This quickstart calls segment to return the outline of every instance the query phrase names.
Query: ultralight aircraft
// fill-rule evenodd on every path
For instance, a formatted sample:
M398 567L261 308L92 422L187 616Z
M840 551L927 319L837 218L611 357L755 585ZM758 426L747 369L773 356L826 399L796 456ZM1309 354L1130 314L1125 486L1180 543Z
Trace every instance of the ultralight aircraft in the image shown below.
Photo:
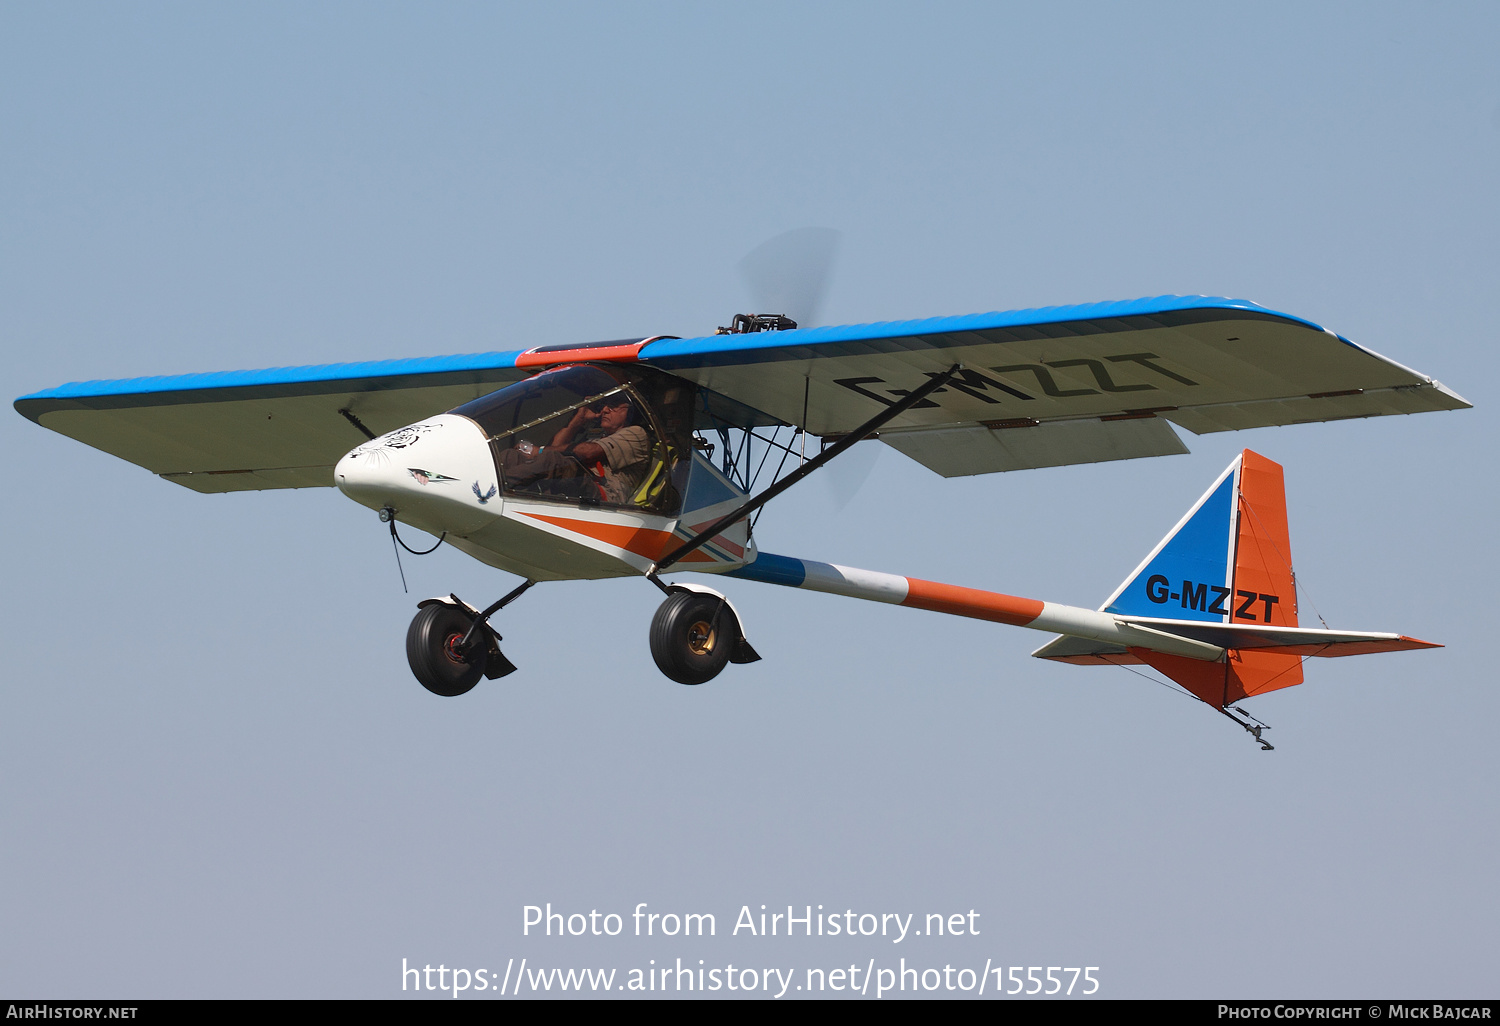
M1175 426L1195 433L1465 408L1470 404L1436 381L1301 318L1232 298L1165 296L1140 300L859 325L800 328L783 314L738 315L714 336L657 336L469 355L66 384L22 397L14 405L27 418L202 493L328 486L379 512L397 542L398 519L524 581L482 610L451 595L421 602L405 641L412 671L429 692L452 697L514 671L490 618L539 581L640 576L666 593L650 626L649 650L665 676L684 684L704 684L730 664L757 661L734 604L717 588L661 578L685 570L820 591L1026 627L1059 635L1032 654L1075 664L1148 664L1260 737L1260 726L1233 715L1236 701L1302 682L1302 658L1436 647L1402 635L1299 627L1281 467L1246 449L1097 611L773 554L757 549L752 520L766 502L862 440L876 439L946 477L1186 453Z

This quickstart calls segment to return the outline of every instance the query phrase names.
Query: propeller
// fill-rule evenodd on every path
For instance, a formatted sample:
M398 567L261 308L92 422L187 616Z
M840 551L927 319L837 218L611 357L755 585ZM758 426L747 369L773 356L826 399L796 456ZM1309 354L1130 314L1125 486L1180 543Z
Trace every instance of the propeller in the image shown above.
M803 328L815 326L841 236L837 230L827 228L803 227L775 236L757 247L741 260L738 266L755 305L755 313L784 313Z
M856 444L843 454L826 465L823 471L824 483L835 510L841 512L861 491L871 475L880 456L882 447L877 445L874 440L866 440Z
M841 239L841 233L831 228L805 227L785 232L762 243L741 260L738 266L758 312L786 314L802 328L815 327ZM874 469L881 450L871 443L856 446L829 464L821 473L828 495L836 509L842 510L862 488Z

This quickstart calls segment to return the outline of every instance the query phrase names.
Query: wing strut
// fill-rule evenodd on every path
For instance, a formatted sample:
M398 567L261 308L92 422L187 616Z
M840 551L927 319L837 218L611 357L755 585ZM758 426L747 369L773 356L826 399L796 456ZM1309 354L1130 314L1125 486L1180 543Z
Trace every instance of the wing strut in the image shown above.
M341 408L336 412L372 441L377 437L349 408Z
M957 363L947 371L932 377L929 381L845 436L819 455L723 517L654 563L645 576L654 581L658 575L725 529L760 507L859 441L868 437L889 421L902 414L949 382L963 367Z

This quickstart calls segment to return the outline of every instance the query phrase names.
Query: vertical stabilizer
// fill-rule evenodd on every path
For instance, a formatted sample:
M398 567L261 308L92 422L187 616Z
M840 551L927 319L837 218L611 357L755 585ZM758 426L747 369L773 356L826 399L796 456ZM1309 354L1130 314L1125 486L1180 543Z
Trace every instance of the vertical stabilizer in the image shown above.
M1244 450L1104 605L1101 611L1136 617L1254 625L1298 626L1282 466L1250 450ZM1205 662L1132 647L1131 654L1154 667L1208 703L1221 707L1247 697L1297 684L1303 681L1300 656L1231 648L1222 662Z
M1237 458L1116 591L1103 605L1100 611L1124 615L1220 622L1226 621L1225 602L1234 559L1238 474L1242 458Z

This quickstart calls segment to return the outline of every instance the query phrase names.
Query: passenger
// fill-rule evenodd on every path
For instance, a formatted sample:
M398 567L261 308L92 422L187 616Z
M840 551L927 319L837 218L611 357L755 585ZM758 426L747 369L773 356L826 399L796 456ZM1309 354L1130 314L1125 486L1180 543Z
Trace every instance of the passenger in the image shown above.
M603 482L606 502L630 506L650 470L652 446L645 426L631 423L633 408L629 398L617 395L608 397L576 411L568 423L556 433L552 441L552 448L572 455L585 464L600 464L604 467ZM574 441L580 436L596 429L601 433L592 440Z

